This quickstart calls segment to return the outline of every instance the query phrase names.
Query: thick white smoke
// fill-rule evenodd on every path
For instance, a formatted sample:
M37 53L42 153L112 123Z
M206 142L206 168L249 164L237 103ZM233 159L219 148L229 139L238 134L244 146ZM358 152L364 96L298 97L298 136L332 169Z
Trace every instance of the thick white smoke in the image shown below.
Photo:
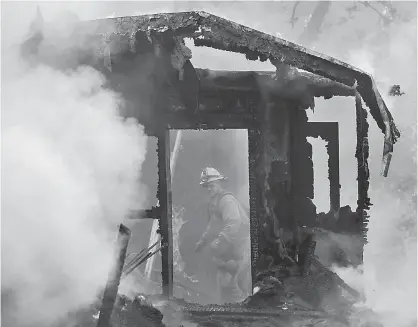
M370 33L368 40L361 48L350 51L348 62L373 74L384 99L394 116L397 126L402 134L394 149L394 154L388 178L380 176L380 162L383 148L378 146L382 136L373 120L369 118L371 151L370 155L371 183L370 196L374 205L370 211L368 242L364 250L364 265L358 270L336 270L344 279L362 292L365 298L365 306L372 309L378 316L378 320L385 327L397 326L402 327L417 326L417 258L416 163L417 81L416 70L417 60L416 44L417 22L416 17L408 22L394 24L386 30L383 40L379 40L379 32ZM400 84L404 95L397 97L388 97L388 91L393 84Z
M20 130L14 131L9 128L11 142L7 142L7 120L16 121L19 110L8 105L6 88L7 84L3 79L2 101L3 117L3 180L2 263L3 287L7 280L18 292L21 317L20 324L44 315L39 321L47 322L56 318L57 314L89 301L106 277L110 259L111 242L101 241L108 237L96 232L105 228L95 222L100 219L82 219L102 205L113 203L104 200L104 187L97 191L96 177L83 178L95 167L101 167L102 176L111 176L121 169L120 165L141 160L141 132L136 128L131 128L132 134L128 137L123 122L116 123L116 104L106 106L115 111L104 120L120 127L117 131L95 126L96 132L113 140L125 138L131 142L120 142L109 147L126 157L116 164L117 156L101 153L106 160L96 162L87 160L83 153L99 153L98 149L104 149L104 140L91 140L85 144L99 144L94 152L72 151L79 154L63 156L65 149L76 149L75 145L59 147L65 138L46 138L53 133L41 133L31 124L24 123L28 116L21 114ZM377 312L385 327L403 327L416 326L417 293L416 246L416 188L416 61L416 2L395 2L391 4L415 16L414 20L404 23L393 22L383 34L378 23L379 15L372 10L361 7L344 25L338 21L347 16L346 7L352 4L334 1L321 29L321 33L314 45L317 51L337 57L374 75L384 96L391 84L399 84L406 94L400 97L385 99L403 136L396 145L388 179L379 175L383 143L383 136L370 116L370 169L372 174L370 195L374 204L371 211L367 246L364 253L365 265L359 270L338 270L339 274L350 284L364 293L367 307ZM138 11L156 12L198 9L207 11L273 34L279 32L285 39L297 41L303 24L292 29L289 20L293 4L284 2L275 7L269 2L210 3L192 2L168 5L164 3L109 3L99 11L96 3L87 2L80 9L87 16L87 11L104 17L113 13L118 16L130 15ZM340 169L342 185L342 204L355 204L356 184L354 99L333 99L324 101L316 100L315 120L340 121ZM86 114L75 106L69 111L63 87L53 101L51 89L57 89L58 85L53 78L46 89L34 74L42 72L61 81L75 81L74 76L92 76L91 71L85 70L69 76L42 68L31 72L33 84L25 83L27 77L13 80L21 112L25 110L34 118L35 113L52 111L54 116L46 116L53 120L57 112L66 111L82 117ZM193 59L197 67L216 69L273 69L267 62L262 68L253 62L242 59L243 64L225 52L199 48L201 52L211 52L199 61L195 51ZM52 290L57 285L65 284L59 279L61 266L70 277L70 291L58 293L58 297L49 296L44 287L36 287L41 282ZM2 16L2 39L20 29L23 11L18 10L10 18L12 25L6 28ZM7 213L12 209L19 212L28 212L25 221ZM54 134L70 135L70 125L65 123ZM17 169L37 172L26 176L37 177L38 186ZM298 16L303 19L304 11L312 11L307 4L298 6ZM81 86L77 82L70 83L75 94L79 95ZM15 147L14 140L25 137L31 142L25 141L27 152L21 142ZM34 247L25 244L24 238L36 240ZM32 103L50 105L36 110ZM120 190L122 185L112 189L109 181L105 189ZM74 134L80 138L88 138L77 130ZM86 98L79 97L73 103L85 102ZM91 227L79 232L79 225ZM39 94L43 94L41 101L34 101ZM72 183L73 187L65 187L64 182ZM41 149L50 156L40 156ZM51 161L51 151L58 159ZM54 306L60 310L45 310ZM41 225L43 221L56 222ZM121 138L111 138L115 133ZM89 197L80 195L89 193Z
M2 48L2 55L2 283L2 323L7 327L40 326L47 327L63 318L70 312L90 304L104 286L113 260L113 247L118 224L122 222L128 212L139 207L143 198L139 184L140 173L146 150L146 141L142 127L132 120L124 120L118 115L124 99L104 87L105 79L98 71L88 67L82 67L72 71L58 71L44 65L27 66L13 48Z

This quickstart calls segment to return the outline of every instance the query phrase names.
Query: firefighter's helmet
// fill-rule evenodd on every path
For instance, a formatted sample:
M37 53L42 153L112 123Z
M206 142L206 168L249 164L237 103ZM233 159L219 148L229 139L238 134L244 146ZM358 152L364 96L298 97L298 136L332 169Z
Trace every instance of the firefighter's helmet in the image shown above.
M227 178L226 177L220 174L216 169L209 167L207 167L202 171L200 179L200 185L204 185L211 182L219 180L224 180Z

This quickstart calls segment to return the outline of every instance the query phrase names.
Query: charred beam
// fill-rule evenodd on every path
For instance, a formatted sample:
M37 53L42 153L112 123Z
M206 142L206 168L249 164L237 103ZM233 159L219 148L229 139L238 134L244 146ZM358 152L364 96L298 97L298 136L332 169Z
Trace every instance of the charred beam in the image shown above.
M218 71L195 68L200 80L200 93L207 92L237 91L246 92L266 93L271 97L278 97L290 100L304 100L303 98L309 97L309 101L301 101L311 105L314 97L323 97L327 99L337 96L355 96L355 90L353 88L320 76L304 71L299 71L293 68L290 74L278 77L275 72L260 72L244 71L240 72L226 71ZM304 108L309 108L305 104Z
M329 132L330 134L327 146L328 162L328 176L330 183L330 208L335 212L339 211L340 205L340 192L341 184L340 186L339 165L339 146L338 123L337 122L333 123L328 123Z
M162 283L163 295L166 297L171 298L173 294L173 249L172 226L172 197L171 182L170 159L170 148L169 129L161 130L158 139L158 173L159 179L157 196L159 201L160 208L159 227L158 233L161 235L161 244L162 248L161 252L162 262Z
M168 114L164 116L162 120L164 121L166 126L170 129L203 129L201 130L210 129L247 129L254 125L254 119L253 115L249 114L208 113L200 113L197 115L191 115L178 113L176 114Z
M301 162L299 159L300 156L305 157L301 161L306 161L306 151L300 151L300 143L301 133L300 128L302 124L300 125L301 119L299 111L293 110L289 112L289 122L290 130L289 134L290 152L289 150L290 172L291 177L289 194L290 208L288 214L290 221L290 227L294 233L300 225L300 222L297 215L297 198L302 194L306 193L307 189L300 179L301 176L297 173L301 170L299 166ZM313 195L313 177L311 182L309 179L308 182L312 184L310 193ZM305 182L307 178L304 178ZM313 169L312 174L313 176Z
M358 89L362 97L371 110L372 115L386 136L386 143L393 144L399 135L399 132L393 124L393 119L389 111L379 93L371 76L360 70L336 59L307 49L298 45L292 43L260 32L218 17L208 14L199 13L200 19L199 19L201 31L200 36L195 38L195 45L200 45L207 46L222 50L244 53L256 53L259 57L263 56L280 61L282 63L305 70L344 84L348 86L352 86L358 83ZM393 150L388 147L390 153Z
M251 264L252 290L255 284L257 272L256 269L256 264L260 254L259 244L260 242L260 225L259 221L262 205L262 199L260 186L258 182L260 169L259 166L261 164L260 141L260 132L256 129L248 129L248 153L249 175L249 183L250 215L250 224L251 246Z
M121 277L125 261L127 249L131 233L129 229L121 223L119 227L116 243L115 256L115 264L110 273L108 279L106 287L104 292L103 299L98 320L97 327L110 327L111 325L110 321L117 295Z
M290 117L290 126L291 148L290 152L291 170L292 181L291 179L292 196L296 198L308 198L313 199L314 188L313 187L313 172L312 151L312 147L306 138L306 132L309 125L307 116L305 111L294 108L295 109L289 111Z
M158 205L157 207L153 206L151 209L139 210L131 213L131 215L129 215L129 219L159 219L160 215L161 215L160 211L160 207Z
M358 186L358 194L357 209L356 211L359 219L358 223L363 235L364 243L367 243L367 229L369 215L366 211L370 209L371 203L368 195L369 183L369 176L368 159L369 155L368 134L368 130L369 126L367 120L367 112L363 107L359 93L356 97L356 119L357 141L356 152L358 176L357 178Z
M77 25L78 34L83 36L84 42L92 48L96 54L104 56L106 46L106 42L112 34L127 35L130 43L135 42L138 33L143 34L142 39L164 35L169 38L180 37L193 37L196 46L208 46L213 48L245 54L249 59L275 60L287 65L311 72L349 86L358 85L358 91L370 110L379 127L385 135L384 150L384 160L393 150L393 146L400 134L394 123L393 118L382 98L373 79L369 74L336 59L307 49L298 45L204 12L185 12L181 13L173 13L104 19L81 23ZM129 49L136 49L130 45Z

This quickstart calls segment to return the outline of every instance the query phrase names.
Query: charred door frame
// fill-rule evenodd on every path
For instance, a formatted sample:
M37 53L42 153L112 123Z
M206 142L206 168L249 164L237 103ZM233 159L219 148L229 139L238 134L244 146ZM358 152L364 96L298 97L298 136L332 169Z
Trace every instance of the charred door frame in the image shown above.
M328 175L330 190L330 209L336 212L340 207L340 187L341 189L339 173L339 145L338 122L309 122L306 126L306 137L312 137L316 138L320 137L327 142L326 146L328 157Z
M172 197L171 182L170 159L170 141L169 130L179 130L177 129L200 130L233 129L244 129L248 131L248 145L250 213L251 262L252 279L254 284L255 272L255 266L258 256L258 251L259 231L257 217L259 216L261 199L257 184L257 173L256 168L260 159L259 152L260 133L256 117L256 108L252 108L252 114L237 114L211 113L199 114L195 117L181 113L165 115L160 126L166 126L155 133L158 140L158 170L159 180L157 197L160 204L157 215L159 220L159 233L161 236L161 242L163 247L161 251L162 269L162 284L163 296L169 297L173 297L173 246L172 223ZM149 214L154 210L148 210Z

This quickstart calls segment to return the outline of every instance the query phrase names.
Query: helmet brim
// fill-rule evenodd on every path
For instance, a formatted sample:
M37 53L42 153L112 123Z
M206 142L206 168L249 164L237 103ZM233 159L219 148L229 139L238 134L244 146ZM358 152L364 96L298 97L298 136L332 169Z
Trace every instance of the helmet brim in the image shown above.
M206 181L200 181L200 185L206 185L210 183L215 181L226 180L226 177L222 176L218 177L208 178L208 180Z

